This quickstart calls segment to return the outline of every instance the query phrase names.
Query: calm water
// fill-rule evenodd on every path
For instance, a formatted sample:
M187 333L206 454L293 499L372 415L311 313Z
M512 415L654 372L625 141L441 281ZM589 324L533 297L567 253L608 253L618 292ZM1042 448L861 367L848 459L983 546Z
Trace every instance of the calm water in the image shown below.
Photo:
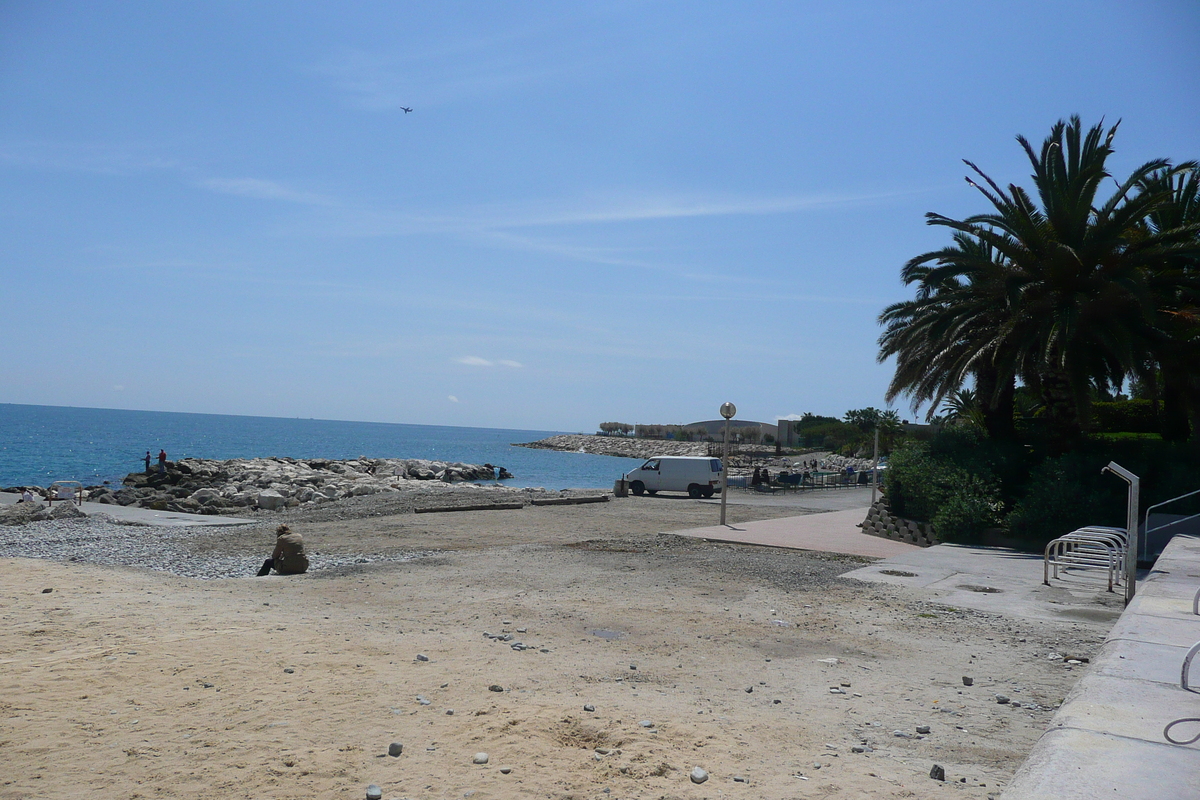
M512 447L510 443L535 441L555 432L398 424L0 404L0 487L24 485L45 486L56 480L78 480L89 486L106 481L119 482L127 473L142 470L144 451L165 449L171 461L187 457L215 459L270 457L351 459L360 456L380 458L414 458L504 466L515 476L507 485L551 488L609 488L621 474L640 464L640 460Z

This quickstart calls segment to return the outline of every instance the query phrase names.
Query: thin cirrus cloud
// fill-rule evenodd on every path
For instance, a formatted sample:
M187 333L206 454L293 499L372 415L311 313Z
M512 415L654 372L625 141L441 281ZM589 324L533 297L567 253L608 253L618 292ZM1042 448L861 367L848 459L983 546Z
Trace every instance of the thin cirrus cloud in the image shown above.
M283 201L307 205L329 206L335 204L332 199L316 193L294 189L276 181L250 178L224 179L215 178L198 181L200 186L213 192L255 199Z
M772 196L670 195L635 192L623 197L510 205L489 205L463 208L440 214L415 214L405 211L343 206L327 222L325 230L333 235L361 237L426 234L493 236L520 229L565 226L586 226L730 216L757 216L796 213L833 207L864 206L928 192L928 188L883 192Z
M521 363L513 360L503 359L493 361L476 356L466 356L456 359L457 363L469 366L486 367L491 367L500 366L512 368L520 368L525 366Z

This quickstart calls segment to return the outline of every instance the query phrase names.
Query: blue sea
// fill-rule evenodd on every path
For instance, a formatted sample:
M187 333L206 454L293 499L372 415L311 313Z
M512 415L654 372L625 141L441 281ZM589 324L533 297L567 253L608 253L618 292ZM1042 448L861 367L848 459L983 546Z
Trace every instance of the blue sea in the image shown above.
M378 458L413 458L503 466L515 476L505 486L557 488L610 488L620 475L640 464L641 460L513 447L511 443L536 441L557 432L542 431L102 409L10 404L0 404L0 487L28 485L45 486L57 480L77 480L87 485L120 482L128 473L142 470L144 453L165 449L171 461L187 457L214 459L272 457L351 459L363 456Z

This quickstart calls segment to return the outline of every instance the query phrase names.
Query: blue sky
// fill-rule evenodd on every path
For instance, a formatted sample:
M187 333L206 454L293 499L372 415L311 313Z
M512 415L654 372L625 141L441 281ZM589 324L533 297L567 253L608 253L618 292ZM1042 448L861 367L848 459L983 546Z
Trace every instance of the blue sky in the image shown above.
M716 417L720 402L732 400L747 420L882 405L891 366L876 364L879 310L909 295L897 277L904 261L946 241L922 219L927 210L958 216L982 210L982 198L963 182L968 157L1000 182L1029 182L1015 134L1040 142L1055 120L1079 113L1086 123L1123 119L1112 164L1118 174L1154 157L1200 159L1200 5L1194 2L658 3L38 3L0 2L0 343L0 402L587 431L602 421L679 423Z

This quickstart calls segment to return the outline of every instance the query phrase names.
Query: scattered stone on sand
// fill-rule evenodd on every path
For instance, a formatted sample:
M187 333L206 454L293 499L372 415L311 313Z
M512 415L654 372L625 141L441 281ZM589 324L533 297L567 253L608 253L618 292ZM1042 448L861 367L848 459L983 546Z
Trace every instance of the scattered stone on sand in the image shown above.
M399 742L393 742L389 744L388 755L392 757L399 757L403 751L403 744Z
M372 784L367 787L366 794L366 800L382 800L382 790L378 785Z
M655 726L651 720L641 720L639 723L640 726L644 728L652 728Z
M701 784L705 782L709 779L709 773L700 767L695 767L691 772L689 777L692 783L697 784Z
M995 697L997 704L1008 704L1011 702L1009 697L1005 695L1001 694L997 694Z
M427 662L430 660L428 656L419 652L416 656L416 660L419 662Z
M962 681L963 685L968 687L973 686L973 677L963 676Z
M934 764L931 769L929 776L932 779L940 781L944 781L946 780L944 767Z
M53 588L45 588L41 590L41 593L46 594L52 593L53 592Z
M488 690L494 692L503 692L505 691L504 687L498 684L489 685Z
M586 704L583 706L583 710L590 713L596 710L594 705L590 704Z
M431 705L431 701L422 695L417 695L416 698L417 702L422 705L425 706Z
M919 734L930 734L931 730L931 727L927 725L916 726L916 732Z
M506 775L512 773L512 767L505 766L498 769L501 773Z
M474 755L472 762L474 764L481 765L489 763L489 755L485 752L479 752Z

